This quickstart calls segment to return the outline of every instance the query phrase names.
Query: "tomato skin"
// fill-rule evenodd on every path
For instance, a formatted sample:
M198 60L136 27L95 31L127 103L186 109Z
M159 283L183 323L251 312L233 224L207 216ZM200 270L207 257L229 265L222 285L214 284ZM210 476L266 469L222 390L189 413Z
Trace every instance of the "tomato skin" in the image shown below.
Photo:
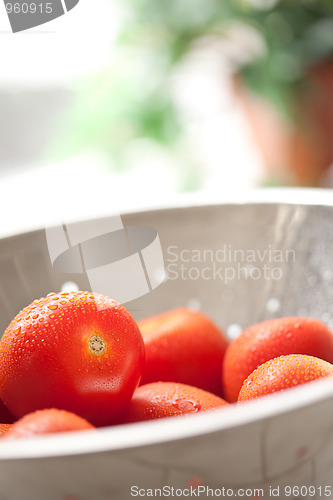
M274 358L264 363L251 373L244 382L238 396L238 402L242 402L253 399L258 398L271 393L281 391L295 386L304 384L317 379L329 376L333 376L333 364L312 356L294 354Z
M70 293L49 294L46 298L35 301L19 313L6 330L0 342L0 396L13 415L18 418L35 410L46 408L59 408L74 412L83 417L96 426L109 425L129 402L140 380L144 359L144 346L142 336L136 323L132 317L121 305L107 297L89 292L72 292Z
M30 413L18 420L7 429L2 439L8 439L8 440L31 437L35 435L48 434L53 433L95 429L95 427L81 417L71 412L52 408L40 410Z
M14 422L15 420L14 416L11 414L3 402L0 399L0 422L3 424L10 424Z
M245 379L260 365L268 360L282 355L293 354L303 354L321 358L333 364L333 335L324 323L312 318L287 317L262 322L245 329L238 338L232 341L229 345L224 359L223 374L224 391L226 399L230 402L236 402L241 387Z
M130 404L118 423L130 423L161 418L192 414L201 411L213 410L230 404L218 396L198 388L184 384L169 382L156 382L140 386L135 392Z
M223 332L206 316L200 312L185 308L179 308L139 321L138 324L144 339L146 356L141 385L152 382L169 381L191 385L222 396L221 368L227 345L227 341Z
M4 423L0 424L0 438L2 438L7 432L11 426L12 425L7 423Z

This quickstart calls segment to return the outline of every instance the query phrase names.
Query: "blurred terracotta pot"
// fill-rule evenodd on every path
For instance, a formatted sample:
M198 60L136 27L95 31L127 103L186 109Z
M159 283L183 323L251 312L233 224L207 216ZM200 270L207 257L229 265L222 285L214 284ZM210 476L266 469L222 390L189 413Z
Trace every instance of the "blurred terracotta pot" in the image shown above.
M234 87L250 129L252 136L265 162L267 181L283 185L320 186L325 185L328 170L333 161L333 60L327 60L310 68L304 80L298 89L291 107L291 115L289 119L269 101L251 92L243 81L240 75L234 76Z

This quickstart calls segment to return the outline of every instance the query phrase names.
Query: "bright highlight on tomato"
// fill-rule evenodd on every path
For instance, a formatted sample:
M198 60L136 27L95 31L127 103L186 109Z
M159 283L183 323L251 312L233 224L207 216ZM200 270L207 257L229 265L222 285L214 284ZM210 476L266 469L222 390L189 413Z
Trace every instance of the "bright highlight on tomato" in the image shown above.
M19 313L6 330L0 342L0 396L12 414L19 418L37 409L50 408L64 409L76 413L93 424L99 426L111 424L129 402L140 380L144 361L144 345L138 326L126 309L116 302L102 295L88 292L73 292L69 293L50 294L45 298L35 301Z

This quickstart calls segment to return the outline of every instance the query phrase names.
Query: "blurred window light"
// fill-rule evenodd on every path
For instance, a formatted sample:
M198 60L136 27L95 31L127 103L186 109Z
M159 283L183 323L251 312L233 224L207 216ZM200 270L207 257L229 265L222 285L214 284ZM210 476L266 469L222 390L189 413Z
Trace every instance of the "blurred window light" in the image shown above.
M113 54L113 42L118 34L124 13L117 2L108 0L95 0L92 9L90 0L81 0L77 6L65 16L56 19L49 23L13 35L9 29L9 24L5 11L1 15L4 4L0 3L0 29L3 35L2 42L4 51L2 49L0 87L37 88L56 85L71 86L78 78L99 70L109 64Z

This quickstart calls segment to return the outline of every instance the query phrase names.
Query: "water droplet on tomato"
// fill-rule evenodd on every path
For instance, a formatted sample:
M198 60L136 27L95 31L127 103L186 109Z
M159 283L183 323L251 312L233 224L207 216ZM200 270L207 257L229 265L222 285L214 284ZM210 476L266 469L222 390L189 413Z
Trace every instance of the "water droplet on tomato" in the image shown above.
M172 404L176 409L182 411L180 412L187 413L196 412L200 410L201 408L201 404L197 401L186 398L178 398L173 401Z

